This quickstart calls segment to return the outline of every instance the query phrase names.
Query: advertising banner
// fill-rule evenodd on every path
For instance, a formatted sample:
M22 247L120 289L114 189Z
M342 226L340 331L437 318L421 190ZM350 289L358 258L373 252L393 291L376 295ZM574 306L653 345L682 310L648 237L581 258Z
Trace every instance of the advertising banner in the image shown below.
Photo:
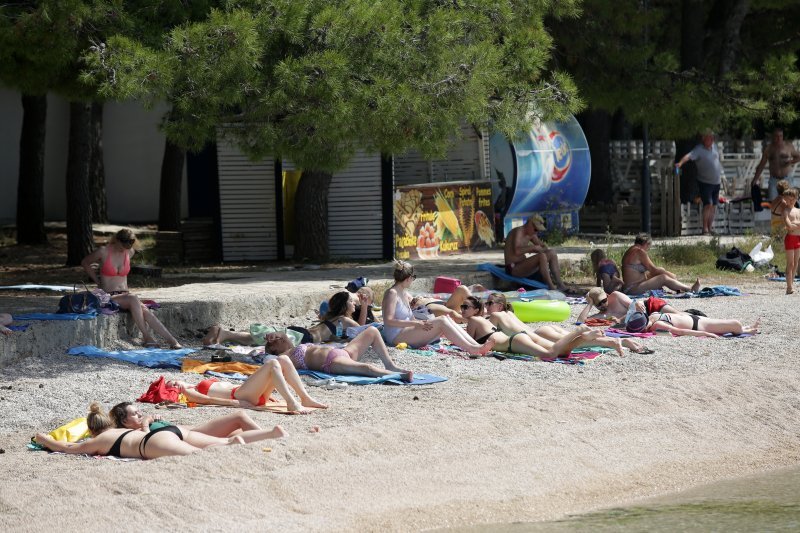
M430 259L442 255L456 254L468 251L492 248L495 240L493 219L492 188L488 181L475 182L454 182L405 186L396 189L394 197L395 257L402 260L411 259Z

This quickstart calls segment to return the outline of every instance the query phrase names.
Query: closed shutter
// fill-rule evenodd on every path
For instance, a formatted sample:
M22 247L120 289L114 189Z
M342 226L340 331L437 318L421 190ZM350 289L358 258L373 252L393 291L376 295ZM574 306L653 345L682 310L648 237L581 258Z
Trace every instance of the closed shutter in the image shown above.
M488 143L482 141L472 125L464 123L460 129L460 136L448 150L445 159L425 160L420 152L413 150L394 157L395 167L395 185L399 186L432 182L461 181L474 181L486 178L488 165Z
M221 229L224 261L260 260L277 260L277 238L274 161L270 158L257 162L252 162L233 145L222 137L217 144L219 176Z

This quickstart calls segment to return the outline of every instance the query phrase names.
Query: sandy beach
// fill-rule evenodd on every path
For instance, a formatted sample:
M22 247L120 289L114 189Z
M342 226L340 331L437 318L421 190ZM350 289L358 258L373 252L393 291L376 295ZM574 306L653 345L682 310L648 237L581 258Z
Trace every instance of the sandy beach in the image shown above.
M449 377L446 383L420 387L377 385L330 390L311 388L312 394L332 407L306 416L284 416L256 411L251 414L264 428L279 424L289 432L285 439L209 450L184 458L121 462L27 451L25 444L33 434L84 415L91 400L109 405L138 397L158 375L197 381L201 377L55 353L42 357L26 357L0 370L0 527L3 531L66 530L126 530L265 531L412 531L470 525L542 520L623 504L716 480L800 463L800 405L796 339L800 329L797 296L784 296L784 284L765 281L741 287L749 296L674 301L677 308L699 308L711 317L737 318L746 324L762 318L762 335L731 340L660 336L644 341L656 354L604 355L582 366L494 359L465 360L445 355L423 356L391 349L400 366ZM161 413L175 423L192 424L229 412L227 408L205 407ZM573 306L573 320L581 308Z

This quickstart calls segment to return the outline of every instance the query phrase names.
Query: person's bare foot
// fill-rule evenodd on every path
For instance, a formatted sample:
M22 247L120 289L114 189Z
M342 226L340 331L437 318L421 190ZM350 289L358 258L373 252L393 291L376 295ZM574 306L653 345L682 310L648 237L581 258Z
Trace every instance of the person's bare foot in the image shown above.
M618 356L622 357L624 356L622 344L621 339L617 338L615 339L614 340L614 348L617 352Z
M240 445L245 444L245 442L243 438L239 436L233 436L228 439L228 445Z
M12 334L12 330L11 330L4 326L0 326L0 334L6 335L7 336Z
M751 326L745 327L743 329L743 333L752 334L756 334L760 332L760 322L761 320L762 319L758 318L755 323L754 322Z
M170 349L176 350L181 349L184 347L179 343L176 340L176 342L170 345Z
M305 407L323 409L327 409L328 405L322 403L316 400L309 396L306 400L301 400L301 405Z
M287 410L289 414L300 414L304 415L309 414L312 410L305 408L295 400L291 401L287 401Z
M644 346L638 342L637 342L632 339L625 338L627 339L622 339L622 345L627 348L633 352L639 352L643 350Z
M413 371L404 371L402 372L401 373L401 379L407 383L411 383L413 380Z
M286 436L286 432L281 426L277 425L275 426L274 426L273 430L268 433L266 438L270 438L275 439L282 438Z
M792 287L787 287L786 292L785 294L788 295L793 294L793 292L794 292Z
M691 291L694 292L698 292L698 291L700 287L700 281L698 277L695 282L691 287Z
M208 328L207 334L203 337L202 342L203 346L218 344L218 339L221 328L219 325L213 325Z
M475 352L469 352L478 355L484 355L493 349L493 348L496 343L495 338L491 337Z

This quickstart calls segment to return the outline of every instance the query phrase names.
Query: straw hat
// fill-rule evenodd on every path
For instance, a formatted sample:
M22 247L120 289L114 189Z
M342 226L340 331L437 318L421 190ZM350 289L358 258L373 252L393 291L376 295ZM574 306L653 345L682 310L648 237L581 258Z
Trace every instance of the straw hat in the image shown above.
M587 302L596 307L597 307L600 301L607 298L607 294L602 287L595 287L590 289L585 296Z

